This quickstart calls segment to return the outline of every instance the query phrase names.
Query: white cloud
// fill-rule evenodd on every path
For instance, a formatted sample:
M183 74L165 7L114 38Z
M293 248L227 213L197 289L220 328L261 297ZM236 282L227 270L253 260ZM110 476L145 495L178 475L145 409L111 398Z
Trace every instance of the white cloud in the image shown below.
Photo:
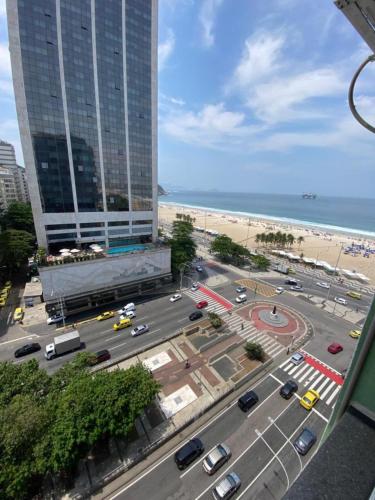
M202 30L202 37L204 46L208 48L214 44L214 36L213 31L214 23L217 11L221 4L223 0L203 0L199 14L199 20Z
M7 45L3 43L0 43L0 75L4 77L8 77L11 78L11 70L10 55L9 50Z
M6 0L0 0L0 17L5 17L6 15Z
M174 49L175 43L175 37L173 31L170 29L168 29L167 36L163 42L159 43L158 50L158 67L160 72L165 66L167 61L171 55Z

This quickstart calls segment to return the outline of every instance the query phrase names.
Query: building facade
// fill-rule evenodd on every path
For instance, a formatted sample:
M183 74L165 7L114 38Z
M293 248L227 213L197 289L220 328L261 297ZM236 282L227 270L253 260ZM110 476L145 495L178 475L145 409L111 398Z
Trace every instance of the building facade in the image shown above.
M25 173L25 169L17 164L16 161L15 151L13 145L0 140L0 209L7 209L10 203L17 202L17 201L27 203L30 201Z
M109 247L153 241L157 236L157 0L7 0L8 23L13 79L24 158L38 242L40 246L54 248L58 245L87 246L94 242Z

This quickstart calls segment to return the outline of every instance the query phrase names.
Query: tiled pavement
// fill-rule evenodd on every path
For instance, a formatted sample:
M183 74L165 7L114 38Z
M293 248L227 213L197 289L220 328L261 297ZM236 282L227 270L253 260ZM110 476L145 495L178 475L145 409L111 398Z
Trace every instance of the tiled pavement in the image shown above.
M192 291L188 289L183 292L196 302L196 303L202 300L206 300L208 303L207 312L214 312L222 317L232 331L236 331L238 335L247 341L253 341L259 343L270 357L274 358L284 351L286 348L265 333L257 330L251 321L244 321L239 315L234 312L228 313L228 309L209 296L200 289L196 291Z

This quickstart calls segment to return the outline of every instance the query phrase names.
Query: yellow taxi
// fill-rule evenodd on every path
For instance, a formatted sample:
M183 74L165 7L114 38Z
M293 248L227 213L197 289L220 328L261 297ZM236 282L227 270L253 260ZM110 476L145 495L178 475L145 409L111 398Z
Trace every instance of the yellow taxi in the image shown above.
M4 298L0 297L0 307L1 307L5 306L6 302L6 298Z
M361 330L356 329L358 330L356 330L354 329L349 332L349 336L356 339L360 337L361 333Z
M124 319L120 319L117 323L116 322L113 326L114 331L117 331L128 327L132 325L132 321L128 318L122 318Z
M9 294L7 290L3 289L0 293L0 297L6 299L7 299L8 295Z
M300 400L300 404L307 410L311 410L320 398L320 396L318 392L310 388Z
M352 291L349 291L345 294L348 296L355 299L360 300L362 296L361 293L351 290Z
M18 321L22 320L24 313L24 311L22 307L17 307L14 312L13 319L14 321Z
M108 312L104 312L95 318L97 319L95 320L100 321L105 320L111 318L115 316L115 313L112 311L106 311Z

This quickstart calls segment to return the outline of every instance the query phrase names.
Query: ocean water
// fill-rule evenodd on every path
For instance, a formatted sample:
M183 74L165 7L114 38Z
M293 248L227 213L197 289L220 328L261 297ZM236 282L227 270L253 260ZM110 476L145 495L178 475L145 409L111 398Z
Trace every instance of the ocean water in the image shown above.
M302 196L290 195L214 192L182 191L159 197L159 202L176 204L199 208L228 212L250 217L266 218L272 220L321 228L326 231L337 231L371 237L375 237L375 199L353 198L318 196L315 200L302 199Z

